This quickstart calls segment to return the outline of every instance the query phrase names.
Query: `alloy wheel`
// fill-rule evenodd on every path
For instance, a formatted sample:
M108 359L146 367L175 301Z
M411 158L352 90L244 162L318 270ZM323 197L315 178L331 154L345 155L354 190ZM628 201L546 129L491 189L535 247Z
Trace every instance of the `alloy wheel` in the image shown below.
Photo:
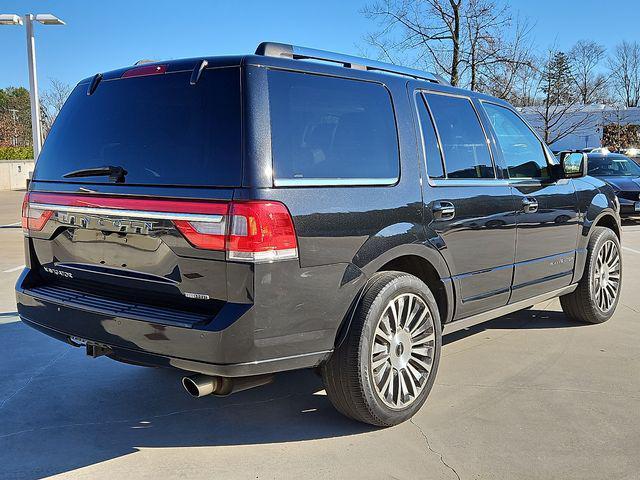
M617 245L611 240L607 240L601 247L597 254L596 263L592 278L592 283L594 295L594 300L600 311L604 313L608 312L614 305L619 292L620 284L620 254Z
M370 366L377 395L391 409L403 409L412 404L419 396L427 382L432 369L435 350L435 332L432 315L426 303L420 296L410 293L405 293L397 296L388 303L377 323L370 361Z

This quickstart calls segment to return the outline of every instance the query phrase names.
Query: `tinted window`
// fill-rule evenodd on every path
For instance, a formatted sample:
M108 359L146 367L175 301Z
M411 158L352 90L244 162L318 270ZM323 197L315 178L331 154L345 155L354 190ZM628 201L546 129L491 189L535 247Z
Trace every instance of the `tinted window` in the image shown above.
M394 183L399 175L399 160L396 127L390 97L385 87L377 84L305 74L277 71L269 71L269 78L272 142L274 177L284 183L288 180L341 179L359 181L353 179L372 179L380 183Z
M418 95L416 99L420 124L424 146L424 153L426 157L427 171L429 177L439 179L444 178L444 172L441 154L432 120L424 101L423 95Z
M446 170L447 178L496 178L486 138L470 99L444 95L432 94L425 94L435 121L442 145Z
M637 164L627 157L615 155L609 156L597 157L589 156L588 161L588 174L594 176L640 176L640 168Z
M511 178L540 178L549 176L549 170L542 144L523 121L509 109L494 104L484 103L484 107L496 134Z
M87 84L78 85L63 108L46 140L34 174L36 179L100 183L108 183L110 178L103 176L64 179L63 175L75 170L105 166L120 166L127 170L126 184L165 184L221 186L236 186L240 184L242 171L241 158L241 118L238 68L223 68L205 71L196 86L190 86L190 72L146 76L102 81L91 96L87 96Z

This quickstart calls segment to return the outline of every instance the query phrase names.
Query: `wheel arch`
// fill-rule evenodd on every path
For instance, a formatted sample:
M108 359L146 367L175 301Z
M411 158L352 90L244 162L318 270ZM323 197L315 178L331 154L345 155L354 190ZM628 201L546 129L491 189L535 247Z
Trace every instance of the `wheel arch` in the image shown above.
M615 217L612 213L607 212L603 212L599 217L593 224L594 227L600 226L608 228L614 231L619 240L621 239L621 235L620 226ZM591 228L590 236L592 233L594 228Z
M588 214L584 221L583 230L576 252L576 263L573 280L573 283L577 283L582 278L586 264L587 252L589 241L594 232L594 228L599 226L611 229L620 241L621 239L621 227L617 216L614 210L609 208L599 209L599 212L590 219Z
M435 267L429 261L422 257L415 255L402 255L391 260L379 268L378 272L387 271L398 271L410 274L418 278L426 284L434 295L438 308L441 324L447 322L449 311L452 307L447 297L447 289L445 284L448 280L443 281Z
M337 331L335 343L335 349L341 344L349 330L355 310L363 295L371 285L377 273L389 271L398 271L414 275L425 283L431 290L436 300L440 320L442 325L451 321L454 315L455 303L455 294L448 267L440 253L434 247L420 244L398 246L390 250L365 266L359 267L366 276L368 280L355 297L346 315Z

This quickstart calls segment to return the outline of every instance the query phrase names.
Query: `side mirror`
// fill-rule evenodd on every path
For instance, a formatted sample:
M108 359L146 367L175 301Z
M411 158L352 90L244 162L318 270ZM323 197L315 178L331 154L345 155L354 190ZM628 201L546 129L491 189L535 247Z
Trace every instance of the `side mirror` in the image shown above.
M586 153L572 152L561 152L559 156L560 157L561 173L563 178L578 178L586 176L588 171L588 159Z

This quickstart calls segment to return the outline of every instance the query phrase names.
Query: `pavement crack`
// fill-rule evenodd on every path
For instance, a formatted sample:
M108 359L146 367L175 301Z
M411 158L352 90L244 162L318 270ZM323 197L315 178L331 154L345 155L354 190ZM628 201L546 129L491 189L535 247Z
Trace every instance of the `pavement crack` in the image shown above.
M444 460L444 455L441 453L433 449L430 444L428 437L421 427L411 418L409 420L411 424L413 424L423 437L428 448L432 453L438 456L442 464L453 472L458 480L462 480L460 476L456 470Z
M627 308L631 310L636 313L640 313L640 311L635 308L630 306L626 304L621 302L622 306Z
M0 410L13 398L23 390L30 385L33 380L37 377L41 375L45 371L56 363L69 352L65 350L51 360L31 375L24 384L15 391L8 397L0 403Z

